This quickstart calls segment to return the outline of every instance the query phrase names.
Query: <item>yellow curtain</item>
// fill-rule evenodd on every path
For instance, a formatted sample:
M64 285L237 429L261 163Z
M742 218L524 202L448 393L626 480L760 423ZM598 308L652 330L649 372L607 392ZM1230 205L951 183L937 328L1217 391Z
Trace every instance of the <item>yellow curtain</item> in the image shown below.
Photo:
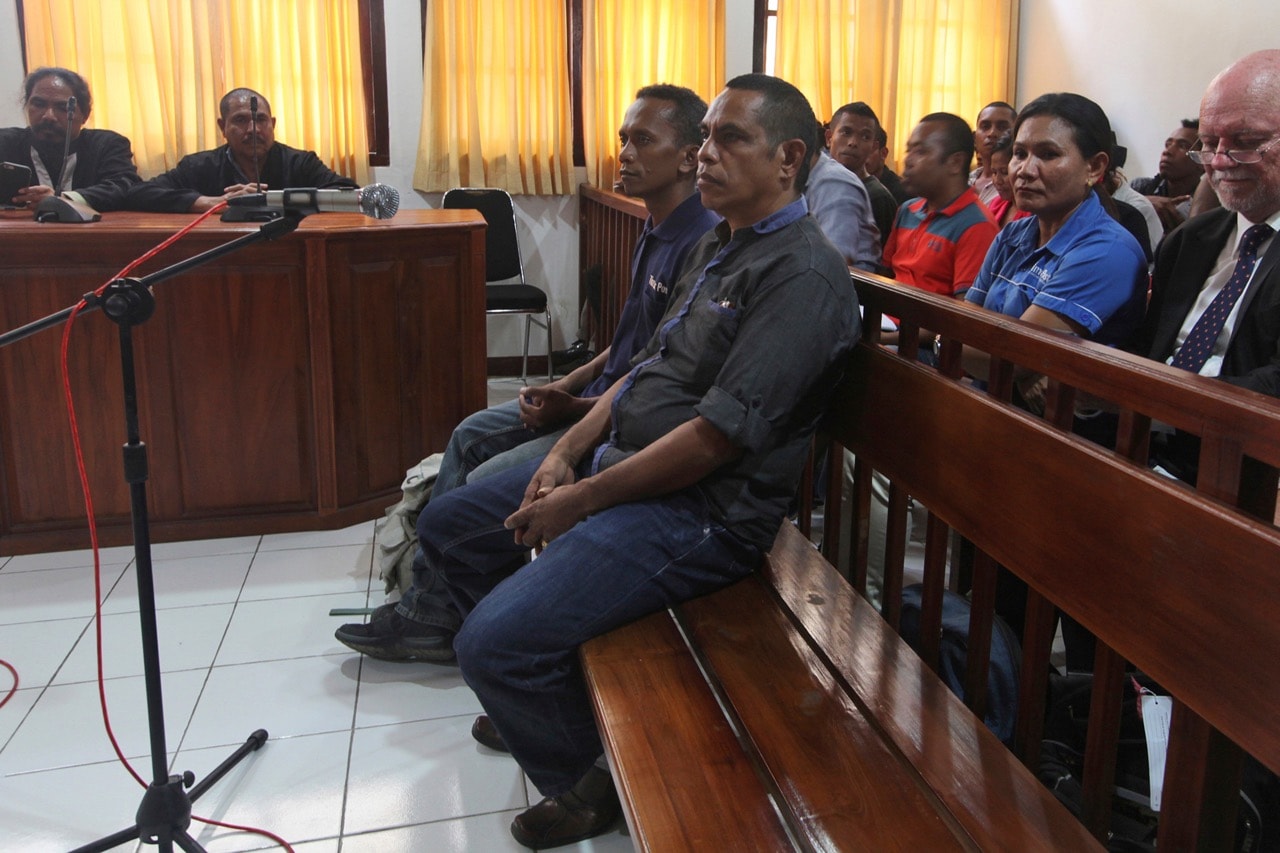
M28 66L57 65L74 69L90 82L94 103L89 126L114 129L130 138L140 173L147 178L173 167L183 155L218 146L223 141L216 126L218 100L229 89L245 85L264 94L277 120L276 139L293 147L313 150L334 170L364 184L369 174L357 3L344 0L22 0Z
M669 83L689 87L709 102L724 84L724 0L652 0L643 4L628 0L597 0L584 3L583 89L584 141L588 179L598 187L611 188L617 176L617 129L638 88L655 83Z
M1012 102L1016 79L1016 42L1020 0L779 0L777 18L776 75L795 83L810 99L820 120L828 120L836 107L851 101L863 100L875 109L889 137L892 152L902 152L912 129L923 115L936 111L955 112L973 125L982 106L997 99Z
M433 0L426 4L423 109L414 187L433 193L459 186L493 186L515 193L551 195L572 193L572 132L568 64L568 34L564 0Z

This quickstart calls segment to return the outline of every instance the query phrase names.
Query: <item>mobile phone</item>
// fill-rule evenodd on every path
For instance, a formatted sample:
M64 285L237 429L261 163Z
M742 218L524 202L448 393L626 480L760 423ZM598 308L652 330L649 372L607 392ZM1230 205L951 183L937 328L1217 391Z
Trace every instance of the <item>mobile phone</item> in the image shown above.
M30 185L31 169L27 166L10 162L2 162L0 166L0 206L7 207L14 207L13 198L21 189Z

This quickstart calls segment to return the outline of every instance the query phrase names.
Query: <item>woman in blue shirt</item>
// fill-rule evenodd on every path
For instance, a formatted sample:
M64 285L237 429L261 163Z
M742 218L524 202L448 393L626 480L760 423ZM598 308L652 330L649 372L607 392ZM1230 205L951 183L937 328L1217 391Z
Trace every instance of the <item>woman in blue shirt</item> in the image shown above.
M1147 286L1147 261L1136 239L1109 213L1110 199L1099 185L1108 170L1113 137L1107 116L1097 104L1073 92L1044 95L1027 105L1015 120L1009 173L1017 206L1032 215L1008 224L998 234L966 299L990 310L1114 346L1122 344L1134 333L1143 316ZM1027 588L1020 579L1002 570L997 577L996 610L1021 636ZM1091 636L1073 620L1064 617L1063 628L1069 669L1083 669L1092 663L1094 644ZM1020 402L1033 411L1043 411L1045 384L1043 377L1023 368L1014 374ZM1106 417L1076 418L1075 429L1081 435L1108 445L1114 442L1114 422ZM964 369L980 379L987 379L989 356L965 347Z
M1113 346L1123 344L1141 321L1147 286L1147 264L1138 242L1107 212L1111 201L1099 185L1108 168L1113 137L1107 116L1095 102L1071 92L1041 95L1026 106L1015 120L1009 174L1017 207L1033 215L1008 224L997 236L966 299L983 307L1042 326L1067 331ZM965 350L965 370L985 380L989 364L985 354ZM1033 377L1023 377L1018 386L1034 409L1040 396Z

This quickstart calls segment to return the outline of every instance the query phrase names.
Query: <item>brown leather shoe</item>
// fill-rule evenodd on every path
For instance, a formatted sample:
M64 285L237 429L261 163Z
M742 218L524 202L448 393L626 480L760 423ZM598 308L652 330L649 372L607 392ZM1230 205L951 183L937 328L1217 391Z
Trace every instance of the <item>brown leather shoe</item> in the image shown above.
M593 766L570 791L555 797L547 797L515 818L511 826L512 835L522 845L535 849L550 848L573 843L597 836L608 830L617 820L620 809L615 787L608 771Z
M480 715L475 719L471 731L472 737L481 745L498 752L509 753L508 747L492 722L486 715Z

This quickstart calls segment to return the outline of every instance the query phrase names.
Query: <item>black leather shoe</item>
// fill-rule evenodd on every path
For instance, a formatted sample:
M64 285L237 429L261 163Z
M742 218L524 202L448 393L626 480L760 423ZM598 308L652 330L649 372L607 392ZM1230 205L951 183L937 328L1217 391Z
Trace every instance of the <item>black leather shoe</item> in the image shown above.
M473 738L481 745L498 752L509 753L508 747L492 722L486 715L480 715L475 719L471 731Z
M394 604L386 604L377 608L366 623L346 623L335 631L335 638L347 646L370 657L388 661L424 661L442 663L454 662L455 656L452 646L453 631L405 619L396 612Z
M566 349L553 351L551 356L553 367L563 370L586 363L595 357L595 353L591 351L588 344L581 340L576 340Z
M618 818L620 809L615 787L609 772L594 766L570 791L555 797L548 797L516 817L511 824L512 835L522 845L535 849L551 848L573 843L600 835L611 828Z

